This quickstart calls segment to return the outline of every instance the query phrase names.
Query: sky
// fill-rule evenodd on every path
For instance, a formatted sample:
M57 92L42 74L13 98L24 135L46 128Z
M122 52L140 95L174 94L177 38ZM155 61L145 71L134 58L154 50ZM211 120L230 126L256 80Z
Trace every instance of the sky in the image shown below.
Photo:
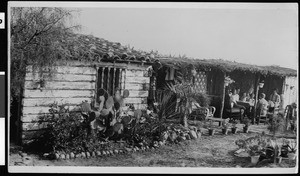
M296 69L298 68L298 7L279 4L273 6L258 4L255 6L232 6L229 4L220 7L212 5L208 8L200 3L195 6L177 6L170 8L170 6L156 6L152 7L144 6L140 8L128 6L124 7L102 7L101 5L97 7L80 8L80 14L77 20L82 26L81 33L90 34L115 42L119 42L124 45L128 44L132 47L146 51L157 50L160 54L183 55L193 58L206 59L222 59L251 64L260 65L276 65Z

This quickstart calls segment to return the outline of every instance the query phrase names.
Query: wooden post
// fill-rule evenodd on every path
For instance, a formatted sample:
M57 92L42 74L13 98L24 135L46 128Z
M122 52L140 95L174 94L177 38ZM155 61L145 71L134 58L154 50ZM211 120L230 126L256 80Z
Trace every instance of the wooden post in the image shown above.
M255 93L255 97L254 112L253 110L254 114L253 112L254 115L252 123L254 124L254 120L256 117L257 111L256 113L258 99L259 85L260 79L260 75L259 73L256 77L256 81L255 88L256 86Z
M223 84L222 89L223 87L221 97L222 97L221 104L220 114L220 118L222 119L224 107L225 100L225 96L226 92L225 91L226 87L225 83L226 73L225 71L223 75L224 77Z

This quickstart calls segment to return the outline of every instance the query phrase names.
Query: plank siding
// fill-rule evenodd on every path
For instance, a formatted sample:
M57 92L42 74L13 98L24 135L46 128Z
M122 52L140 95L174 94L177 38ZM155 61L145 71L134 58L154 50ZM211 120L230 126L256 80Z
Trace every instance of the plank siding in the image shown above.
M96 86L96 83L94 82L89 83L85 82L69 82L63 81L65 82L50 81L46 81L45 84L44 89L51 89L55 90L66 89L66 90L71 89L80 89L87 90L85 89L92 90L90 89L95 90ZM26 81L25 84L25 89L30 89L28 90L36 89L37 83L34 81Z
M50 77L49 74L46 73L42 75L46 81L74 81L91 82L96 81L96 75L82 75L68 74L64 74L62 73L52 74ZM27 73L25 79L26 81L39 80L40 78L39 74Z
M24 97L31 98L51 98L55 97L62 98L82 97L84 98L89 97L90 97L94 96L95 90L41 90L31 90L25 89L24 93Z
M23 105L24 107L31 106L48 106L48 108L51 104L56 103L59 105L67 104L71 104L74 105L82 103L83 101L87 101L87 102L91 103L93 97L89 97L91 98L24 98L23 101Z
M62 66L56 66L54 72L51 77L48 77L49 71L46 67L44 70L44 76L45 84L43 88L39 89L38 82L40 78L38 72L34 73L31 66L27 67L26 72L24 89L24 96L22 102L23 107L21 119L22 125L22 141L27 141L38 137L43 131L42 129L46 127L46 123L41 124L37 123L41 115L49 114L50 104L57 103L58 105L67 104L70 108L70 110L79 111L80 109L80 104L84 101L91 103L96 93L97 75L97 70L95 66L90 63L72 62ZM131 64L98 63L96 66L101 67L109 66L111 68L123 68L120 72L119 84L122 85L122 89L129 89L129 97L124 100L125 105L133 104L136 109L145 109L147 106L147 101L148 93L147 86L149 88L150 78L144 76L146 71L146 66Z
M95 68L91 67L84 67L68 66L56 66L53 68L56 73L71 74L78 74L91 75L95 75L97 71ZM28 66L26 70L27 73L31 73L33 72L32 66ZM44 67L43 72L49 72L48 69L49 68L45 68ZM38 73L38 71L34 71L36 73Z

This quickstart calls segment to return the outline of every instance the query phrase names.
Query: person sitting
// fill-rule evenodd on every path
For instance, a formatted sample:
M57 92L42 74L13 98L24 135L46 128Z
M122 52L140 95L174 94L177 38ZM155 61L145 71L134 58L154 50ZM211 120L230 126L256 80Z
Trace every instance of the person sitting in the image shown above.
M246 102L247 100L248 98L249 100L249 93L248 95L245 91L245 94L244 92L240 100L241 101Z
M269 107L269 112L274 112L274 109L279 107L281 101L280 96L277 92L277 91L276 87L274 90L273 88L273 92L270 96L269 100L269 104L270 108Z
M254 106L255 102L255 97L254 99L255 95L255 94L252 93L247 101L250 105Z
M244 109L245 111L245 107L241 105L239 105L238 106L237 101L239 101L239 95L237 93L237 89L234 89L232 94L230 98L231 103L232 107L237 108Z
M228 90L226 90L224 105L224 115L232 120L236 118L242 119L244 112L243 106L237 105L236 100L237 96L234 95L236 95L236 91L235 89L233 94Z

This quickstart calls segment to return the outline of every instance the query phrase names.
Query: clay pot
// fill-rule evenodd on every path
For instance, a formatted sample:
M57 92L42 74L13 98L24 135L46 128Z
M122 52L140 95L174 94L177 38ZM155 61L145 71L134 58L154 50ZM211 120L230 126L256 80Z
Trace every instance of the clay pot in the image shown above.
M236 134L237 130L236 126L235 128L231 128L232 133L235 134Z
M260 155L259 157L259 155L255 156L251 156L251 163L253 164L257 164L259 160Z
M228 129L226 128L227 129L223 128L222 130L222 134L227 135L228 133Z
M215 131L215 129L209 129L209 135L212 135L210 136L214 135Z
M291 160L295 160L296 157L296 153L288 153L287 155L290 161Z

